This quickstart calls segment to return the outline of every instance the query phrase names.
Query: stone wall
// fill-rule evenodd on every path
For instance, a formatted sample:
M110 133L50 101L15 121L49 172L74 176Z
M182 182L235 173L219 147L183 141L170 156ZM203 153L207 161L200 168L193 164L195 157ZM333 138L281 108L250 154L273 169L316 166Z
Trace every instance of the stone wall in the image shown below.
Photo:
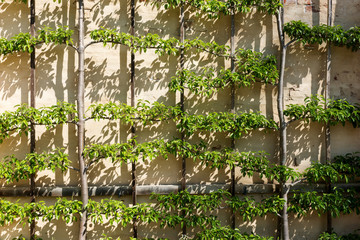
M121 46L111 47L94 44L86 50L86 105L118 101L130 104L130 53L127 47ZM71 47L50 45L36 48L36 107L54 105L57 101L76 102L77 54ZM295 43L289 49L285 74L285 104L303 103L304 98L314 94L324 94L324 84L326 69L326 46ZM135 93L136 100L158 101L168 105L175 105L179 100L179 96L169 91L168 84L178 67L178 56L157 56L152 49L144 53L136 53ZM253 11L247 14L237 14L235 20L236 48L245 48L279 56L279 45L275 17ZM317 123L294 122L288 129L288 165L300 170L309 166L311 162L325 162L324 135L324 126ZM29 102L29 54L17 53L0 58L0 112L13 110L15 105ZM359 66L360 54L343 48L334 47L332 51L331 98L345 98L352 103L360 102ZM86 28L88 32L99 27L114 28L123 32L129 32L130 22L130 2L122 0L85 0ZM164 38L179 37L179 9L158 9L143 1L136 1L136 36L154 32ZM209 19L204 15L197 15L189 6L185 11L186 25L186 38L191 39L198 37L205 41L215 41L220 44L230 44L230 17L223 16L219 19ZM276 99L277 87L257 83L250 87L236 89L235 107L239 111L260 111L268 117L277 120ZM165 160L160 158L150 162L140 162L137 168L138 185L156 185L179 184L181 177L181 161L171 157ZM64 1L60 3L46 0L37 0L36 5L36 27L65 25L74 30L76 40L77 20L76 1ZM62 125L48 131L43 127L36 127L37 137L36 151L41 151L64 146L76 168L77 163L76 150L77 146L76 127L72 125ZM326 24L327 14L327 0L287 0L285 6L285 21L301 20L313 25ZM6 0L0 7L0 36L8 38L20 32L29 32L29 7L25 4ZM98 122L90 121L86 122L86 144L123 142L130 138L130 127L119 122L106 120ZM129 185L131 180L131 164L113 167L110 161L105 161L90 169L89 186L117 185ZM253 131L234 142L238 151L263 150L269 153L269 159L276 164L278 160L278 133L274 131ZM215 111L229 111L231 103L230 89L225 89L214 94L211 98L201 97L189 92L185 94L185 109L194 114L204 114ZM360 146L360 131L347 124L331 127L331 146L332 156L358 151ZM230 169L212 170L188 159L187 164L187 184L228 184L230 180ZM315 213L300 219L290 216L291 239L314 239L325 230L326 218ZM360 4L358 0L338 1L334 0L334 24L347 28L360 24ZM36 183L38 187L79 187L79 175L75 171L61 172L42 171L37 174ZM66 224L60 220L49 223L38 222L38 234L45 239L77 239L78 223ZM154 127L136 127L137 141L143 142L158 138L170 140L180 136L172 122L159 124ZM238 215L236 226L245 231L270 236L274 235L277 223L276 216L257 218L251 222L243 222ZM185 67L196 70L204 66L229 67L231 61L190 50L185 57ZM20 157L29 152L29 141L27 136L14 134L0 145L0 157L13 154ZM132 236L131 226L124 228L118 226L89 226L89 239L99 239L104 231L110 236L125 238ZM214 150L230 146L230 138L225 134L206 134L194 134L189 141L196 143L202 139L209 143ZM138 234L142 237L167 237L177 240L181 230L140 225ZM356 215L347 215L334 219L334 230L339 233L349 233L359 228L360 217ZM28 228L20 223L0 228L0 239L10 239L21 234L28 238ZM269 180L256 175L252 178L241 177L240 171L236 168L236 180L240 187L246 184L273 184ZM28 187L30 182L24 181L8 184L2 181L0 186L8 188ZM225 225L230 223L230 211L219 210L218 215ZM36 198L50 205L57 199L48 196ZM131 202L131 196L113 196L114 199L122 199L127 203ZM139 196L138 202L148 202L148 196ZM269 195L265 193L253 195L258 200ZM22 196L18 202L28 202L29 198ZM5 197L16 202L19 197ZM91 41L87 35L86 42ZM99 200L103 197L92 197Z

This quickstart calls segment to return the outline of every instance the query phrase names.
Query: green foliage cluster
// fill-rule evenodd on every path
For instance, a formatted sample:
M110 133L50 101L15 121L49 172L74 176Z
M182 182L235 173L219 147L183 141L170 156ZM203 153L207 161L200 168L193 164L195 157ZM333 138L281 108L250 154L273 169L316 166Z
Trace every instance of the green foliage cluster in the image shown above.
M348 182L348 180L360 175L359 160L360 156L356 154L348 154L344 156L337 156L334 163L327 165L323 165L316 163L313 164L301 174L291 168L286 166L270 165L264 152L237 152L227 148L220 151L205 151L205 143L195 144L191 144L181 140L177 139L167 142L160 140L139 144L133 139L127 143L108 145L102 145L96 144L86 147L84 153L84 157L88 159L90 163L99 161L102 158L111 158L113 162L120 162L136 161L141 157L145 160L151 160L160 155L167 158L169 154L177 155L195 160L199 160L205 165L219 169L227 166L234 167L234 166L241 167L241 173L245 176L252 176L254 172L258 172L262 176L284 183L290 180L294 182L300 179L306 181L315 183L325 180L329 182L337 182L341 180ZM31 174L38 170L50 169L54 171L57 167L64 171L68 168L70 163L67 155L60 149L53 153L28 154L25 160L20 160L12 156L6 157L0 166L0 176L10 182L29 178ZM252 208L241 214L246 218L251 218L257 216L262 216L269 212L274 212L282 204L281 199L274 198L256 205L252 204ZM229 205L238 206L239 202L237 202L232 199ZM246 199L248 204L254 201L250 199ZM337 206L336 202L332 205Z
M295 193L292 198L288 210L289 212L293 212L300 216L305 215L311 211L317 211L319 216L328 212L330 212L333 217L337 217L341 214L349 214L356 211L356 214L360 214L360 199L357 192L353 189L349 189L345 190L336 188L330 193L324 193L320 195L316 191L300 193Z
M193 240L215 240L213 239L226 240L233 238L239 240L274 240L274 237L265 237L253 234L241 233L239 229L233 229L228 226L221 226L219 227L210 229L206 229L196 234ZM318 240L358 240L360 237L360 235L356 233L351 233L347 235L340 236L335 233L329 233L325 232L319 235ZM130 237L131 240L170 240L166 238L155 238L157 239L149 238L134 238ZM99 240L114 240L114 238L105 235ZM22 235L17 238L13 238L12 240L27 240ZM43 240L36 236L35 240ZM116 238L116 240L120 240L120 238Z
M85 149L84 156L94 163L103 158L110 158L115 162L136 162L141 155L145 159L151 160L161 155L166 158L168 153L188 158L197 159L205 165L214 168L232 167L236 166L241 167L241 174L251 176L255 172L259 172L263 176L281 182L293 181L301 176L291 168L284 166L270 166L263 152L235 152L230 149L224 149L220 151L206 151L204 142L197 145L176 139L168 142L161 140L139 144L134 140L131 142L112 145L93 145ZM140 103L135 107L122 104L110 103L106 104L93 105L89 108L91 119L119 119L131 124L136 119L148 124L154 121L174 119L178 122L177 127L188 136L198 131L228 132L230 137L237 138L251 130L259 128L277 128L277 124L273 120L269 120L257 113L232 114L227 112L213 113L206 115L191 115L181 112L180 107L169 107L159 103L152 104ZM30 131L30 123L44 125L49 128L58 124L77 121L75 106L67 103L59 103L51 107L36 109L23 105L13 112L6 112L0 115L1 123L1 133L3 138L9 136L10 130L16 130L20 133ZM342 157L338 157L335 162L329 165L314 164L302 175L309 181L329 180L333 182L340 180L348 181L349 178L359 175L358 155L349 155ZM57 163L60 168L67 162L62 160L64 156L44 154L30 155L24 160L19 160L11 156L6 158L2 167L3 177L8 178L5 172L11 168L17 172L16 178L23 179L33 173L31 169L36 170L36 166L20 168L20 165L30 161L38 162L40 169L51 167L46 162ZM289 115L302 118L297 109L299 106L304 116L313 118L317 114L321 116L330 111L337 113L330 116L338 116L333 122L347 119L338 117L352 109L346 101L332 101L326 110L309 100L310 103L304 106L290 105ZM353 115L346 115L351 121ZM332 106L336 106L335 111Z
M256 7L260 12L266 12L270 14L277 14L278 8L282 6L279 0L231 0L223 2L224 1L214 0L207 1L201 0L167 0L166 2L162 2L157 0L158 1L153 1L153 5L158 5L163 4L166 9L171 8L175 8L180 6L184 4L189 5L198 9L205 13L207 13L210 18L214 18L219 17L219 13L226 15L232 14L233 12L246 13L250 11L252 7ZM26 3L29 1L27 0L13 0L16 1ZM60 4L61 0L53 0L54 2L58 1ZM1 0L2 3L5 0Z
M91 118L96 120L101 119L119 119L124 121L127 123L133 123L134 119L140 120L145 125L154 123L153 121L173 120L177 121L177 128L185 133L188 137L196 131L228 132L232 138L238 138L243 134L254 129L263 128L268 128L277 129L277 125L275 121L267 118L259 113L239 113L235 114L226 112L215 112L204 115L190 115L186 112L182 112L180 106L166 106L160 103L155 103L151 106L141 101L136 107L132 107L125 104L120 104L112 103L92 105L90 108Z
M321 44L324 42L328 42L336 46L343 47L345 46L353 51L358 51L360 48L360 27L353 27L348 30L344 30L342 26L329 26L324 24L322 25L310 27L309 25L301 21L292 21L284 25L284 31L292 40L296 40L300 41L304 44Z
M139 144L133 139L126 143L112 144L94 144L85 148L84 157L94 162L98 162L103 158L110 158L113 163L132 162L136 162L142 157L144 161L150 161L159 156L166 158L171 154L192 159L195 161L200 161L203 165L219 169L227 167L232 168L236 166L241 168L241 173L244 175L252 176L254 172L265 172L269 164L269 162L266 157L267 154L261 151L257 152L237 152L229 148L222 149L221 151L210 151L206 150L207 146L204 142L197 144L193 144L179 139L175 139L170 141L160 140L156 140Z
M121 44L129 47L134 52L146 52L150 48L154 48L156 53L160 55L168 54L169 55L174 55L178 54L182 50L188 50L193 48L210 53L216 55L220 55L226 57L231 57L228 45L220 45L213 41L211 42L205 42L197 38L193 40L187 39L182 44L178 38L161 39L157 34L153 34L149 33L145 36L137 37L127 33L122 32L118 32L113 29L98 29L100 30L95 30L90 33L90 38L96 42L102 42L105 46L111 42L113 47L117 44Z
M186 69L177 71L176 76L173 77L169 85L170 90L174 92L177 91L183 92L186 87L192 92L196 94L203 94L208 96L219 89L223 89L228 86L233 84L242 87L248 87L255 82L262 82L275 85L278 78L278 71L276 65L276 58L273 56L265 56L261 53L250 50L238 50L236 54L236 68L234 72L228 69L221 69L219 73L215 74L215 69L211 68L205 68L201 74L195 73Z
M60 44L65 44L69 45L73 43L72 38L73 31L65 27L59 27L55 30L47 27L38 30L38 34L35 38L28 33L20 33L16 35L9 40L4 38L0 38L0 55L4 55L16 52L27 52L31 53L36 45L44 43L47 44L51 43Z
M155 102L151 104L147 101L139 101L135 107L133 107L123 103L115 103L111 102L104 104L92 104L87 111L91 113L89 119L100 120L100 119L121 120L126 123L133 124L135 120L141 121L144 125L151 124L155 121L164 121L173 119L181 115L182 112L180 106L167 106L159 102Z
M257 202L254 199L246 197L245 198L233 197L227 190L218 190L205 195L193 195L186 191L164 195L158 195L152 194L151 199L156 200L154 204L146 203L139 204L132 206L126 206L122 201L116 200L101 200L100 202L92 200L84 207L88 214L90 220L96 224L102 224L106 223L111 224L117 223L125 227L135 219L145 223L160 223L161 227L171 227L184 226L199 227L202 229L195 239L205 239L201 237L208 237L220 233L216 230L228 232L226 227L221 227L220 222L214 214L218 210L224 208L230 208L242 216L244 221L251 220L255 217L264 216L268 214L279 214L283 206L284 200L278 196L272 196ZM81 201L75 200L59 199L54 205L46 206L44 202L30 203L19 204L4 200L0 200L0 225L5 225L13 223L15 221L25 222L30 222L34 219L40 219L44 221L50 221L56 219L62 219L68 223L76 221L83 210ZM333 193L325 193L320 196L315 192L296 193L290 200L289 205L289 211L302 215L315 210L320 214L324 213L328 210L332 212L333 216L337 216L341 213L348 214L355 210L359 215L359 198L354 190L347 190L346 192L335 189Z
M84 157L92 161L93 162L97 162L104 158L110 158L113 163L124 163L137 162L141 156L144 162L146 161L150 161L161 155L165 156L168 153L164 152L167 148L167 143L163 140L156 140L139 144L138 145L136 139L132 139L125 143L109 144L93 144L84 148Z
M338 234L334 233L330 233L324 232L319 236L318 240L356 240L360 239L360 235L356 233L351 233L347 235L339 236Z
M228 132L231 138L238 138L252 130L261 128L276 129L278 128L277 124L273 119L268 119L263 115L258 112L242 113L216 112L212 112L206 115L192 115L184 114L177 125L177 127L179 130L184 132L185 136L189 136L193 134L197 131L225 132Z
M58 149L52 153L42 152L44 153L30 153L26 155L25 159L19 159L14 156L6 156L0 163L0 179L5 179L8 183L25 179L29 179L32 175L39 171L47 169L52 170L54 173L57 168L63 171L67 170L71 163L68 158L68 154L64 153L64 149Z
M317 122L327 123L333 126L339 123L343 125L347 122L351 123L355 127L360 127L360 104L351 105L348 101L342 99L334 100L330 99L326 99L320 95L313 95L313 96L305 98L305 105L296 104L292 104L288 105L286 110L284 111L284 115L293 119L291 120L310 119Z
M168 154L171 154L199 161L204 165L213 168L220 169L226 167L239 167L243 176L252 176L256 172L269 179L284 183L289 181L294 182L300 179L311 183L328 182L335 183L341 181L347 182L352 179L360 175L360 156L356 153L340 156L336 156L333 163L325 165L314 163L302 173L297 172L291 167L275 165L271 165L266 157L266 153L261 151L255 152L238 152L229 148L225 148L220 150L205 150L209 147L203 142L198 144L194 144L178 139L168 141L162 140L156 140L139 144L133 139L127 143L104 145L95 144L87 147L84 152L84 156L90 160L94 161L98 161L103 158L111 158L113 162L124 162L137 161L142 156L143 161L152 160L160 156L168 159Z
M235 239L240 240L274 240L274 238L272 237L265 237L253 234L241 233L242 232L238 229L233 229L228 226L218 226L220 227L209 229L207 229L197 234L195 238L193 239L200 240L212 240L216 239L221 240Z
M158 0L153 2L154 5L160 6L160 3L164 5L165 9L171 8L175 8L179 7L183 5L189 5L199 10L203 13L207 13L210 18L215 18L219 17L219 14L230 15L234 13L245 13L249 12L254 7L256 7L258 11L268 13L273 15L277 13L278 8L282 6L279 0L230 0L226 1L212 0L207 1L205 0L167 0L164 2Z
M13 0L15 2L19 2L26 3L29 1L27 0ZM57 2L56 1L60 3L62 1L60 0L53 0L53 2ZM4 2L4 0L1 0L1 2Z
M229 206L232 209L242 217L244 221L250 221L254 219L252 218L259 217L263 217L268 214L275 214L279 215L284 205L284 199L280 198L277 194L268 198L263 199L259 202L256 202L253 198L247 197L240 199L239 197L235 196L226 202Z
M296 171L292 168L284 165L273 165L275 166L268 167L265 172L264 175L271 180L275 180L281 183L285 183L289 181L290 180L293 182L298 179L301 175L300 173Z
M18 106L16 110L12 112L8 111L0 114L0 143L2 143L5 138L9 137L10 131L17 131L19 134L24 133L27 135L31 129L30 126L31 124L40 125L45 125L49 129L54 127L58 124L73 122L78 122L77 112L74 104L63 102L58 102L57 104L50 107L34 108L30 107L25 104Z
M30 223L34 220L41 219L45 221L50 221L54 219L62 219L68 223L77 220L78 214L82 212L82 201L73 200L59 199L54 205L46 206L45 202L41 201L37 202L20 204L19 202L14 203L10 201L4 200L0 200L0 225L6 225L18 221L25 223Z
M208 213L219 208L225 196L229 194L227 191L222 190L218 190L209 194L203 195L192 195L187 191L182 191L176 194L172 193L165 195L152 195L150 199L155 199L158 203L155 209L160 212L166 213L161 222L159 226L167 226L174 227L179 225L182 227L184 226L199 227L203 229L207 228L211 228L215 227L219 225L219 222L215 216Z
M207 115L190 115L186 112L182 112L180 106L167 106L161 103L156 102L151 105L147 102L140 102L134 107L120 103L114 103L110 102L105 104L94 104L89 107L90 116L87 120L91 119L98 120L102 119L121 120L127 123L133 124L135 120L141 121L145 125L152 124L155 122L172 120L177 121L177 128L182 131L187 135L190 135L197 131L229 132L231 138L239 138L242 134L254 129L261 128L270 128L277 129L277 125L275 121L267 118L259 113L240 113L234 114L226 112L214 112ZM53 106L38 109L22 105L17 108L14 112L6 112L0 115L0 141L9 136L10 132L15 130L20 133L24 132L26 135L30 130L30 124L40 125L44 125L48 128L53 128L56 124L69 123L76 123L78 120L76 113L75 105L63 102Z
M320 182L318 181L334 182L343 181L348 182L350 177L352 179L357 176L360 176L360 157L356 154L347 154L343 156L336 156L333 163L325 165L318 163L313 163L311 168L307 169L303 174L309 182Z

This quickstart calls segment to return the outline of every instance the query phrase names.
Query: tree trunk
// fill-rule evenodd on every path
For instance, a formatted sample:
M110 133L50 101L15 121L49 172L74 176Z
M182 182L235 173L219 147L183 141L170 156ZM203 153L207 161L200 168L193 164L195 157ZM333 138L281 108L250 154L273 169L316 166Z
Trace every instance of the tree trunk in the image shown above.
M278 11L277 18L278 33L279 37L281 54L280 67L279 73L278 92L277 105L280 124L280 165L286 165L287 153L287 123L285 122L284 109L284 75L286 59L287 47L285 43L285 37L283 29L284 25L284 7L280 7ZM287 211L288 199L287 190L284 182L280 182L281 199L282 198L285 200L281 217L281 239L285 240L289 240L289 235L288 216ZM284 5L284 0L281 0L282 5ZM277 230L280 232L280 229Z
M327 100L330 99L330 90L331 68L331 43L327 42L327 52L326 71L325 92L325 97L326 101L325 108L327 108ZM325 145L326 164L330 164L331 162L331 154L330 133L330 125L331 124L327 123L325 129ZM328 0L328 15L327 24L328 26L332 26L332 0ZM330 233L332 232L332 217L330 211L327 211L327 232ZM331 192L331 185L329 182L326 186L326 192L329 193Z
M235 71L235 61L234 57L235 53L235 18L234 7L232 10L233 12L231 16L231 30L230 43L231 57L232 55L231 62L231 72L234 73ZM235 111L235 85L233 82L231 85L231 111L234 115ZM233 196L235 196L235 165L231 170L231 185L230 189L232 197ZM236 225L236 221L235 212L232 208L231 210L231 225L232 229L235 229ZM234 151L235 149L235 139L231 138L231 147Z
M131 102L131 106L135 108L135 55L132 51L131 54L131 77L130 82ZM132 204L135 205L137 204L137 195L136 174L136 163L132 161ZM130 31L131 35L135 36L135 0L131 0L131 17L130 21L131 21ZM137 221L135 217L133 220L133 234L134 238L137 238L138 233L137 228ZM134 123L131 127L131 138L135 138L135 133L136 131Z
M180 43L183 44L185 40L185 24L184 7L185 6L181 5L180 10ZM181 191L185 191L186 187L186 159L187 158L183 157L181 159L182 163L181 178ZM184 68L185 61L184 50L181 45L181 47L180 54L180 70L183 70ZM181 111L184 112L185 110L184 104L185 98L184 92L183 90L180 94L180 101ZM186 236L187 229L185 223L182 228L182 234ZM185 135L183 131L181 133L181 140L184 141L185 137ZM186 215L185 211L182 211L182 216ZM183 86L184 84L182 81L181 85Z
M84 78L84 41L84 4L83 0L78 0L79 6L78 12L79 16L79 45L78 47L79 69L78 89L77 94L77 101L78 113L79 121L77 125L78 127L78 156L80 173L81 183L81 200L83 203L83 213L80 219L80 225L79 240L85 240L87 236L87 212L85 208L88 203L88 194L87 171L85 164L83 154L84 147L85 141L85 130L84 107L84 93L85 89Z

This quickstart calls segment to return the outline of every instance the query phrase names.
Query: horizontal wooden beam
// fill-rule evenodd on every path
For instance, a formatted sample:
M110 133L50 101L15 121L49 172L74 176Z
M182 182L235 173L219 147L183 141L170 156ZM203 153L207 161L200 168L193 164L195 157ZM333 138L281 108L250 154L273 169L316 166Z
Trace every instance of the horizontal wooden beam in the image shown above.
M80 187L74 186L65 186L63 187L36 187L35 192L35 196L50 197L59 197L80 196ZM115 186L89 186L89 196L126 196L132 194L132 187L129 185L119 185ZM235 193L243 195L246 194L272 194L277 192L279 185L275 184L237 184L235 188ZM175 193L181 190L181 184L175 184L173 185L141 185L137 186L136 194L141 196L146 196L152 193L163 194ZM226 190L230 190L230 184L187 184L186 188L189 193L194 194L206 194L221 189ZM0 197L26 197L30 196L31 190L27 187L0 187ZM320 193L326 191L326 187L325 184L299 184L293 187L292 186L292 191L296 190L301 192L316 191ZM333 187L345 189L355 188L360 192L360 182L354 183L346 183L332 184Z

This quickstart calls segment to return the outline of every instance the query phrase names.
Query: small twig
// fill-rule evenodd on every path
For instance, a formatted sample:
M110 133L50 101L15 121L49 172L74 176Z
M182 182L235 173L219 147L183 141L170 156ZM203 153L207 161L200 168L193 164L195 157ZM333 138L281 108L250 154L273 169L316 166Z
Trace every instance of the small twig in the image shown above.
M287 126L293 122L296 122L294 121L299 120L295 118L293 119L292 119L287 122L286 121L286 126Z
M286 48L293 43L297 41L297 39L294 39L290 41L285 45L285 49Z
M78 48L71 44L65 44L68 46L72 48L76 51L78 52L80 50Z
M286 184L285 185L292 187L306 180L305 177L304 179L300 179L292 183Z
M98 43L104 42L102 41L92 41L90 42L84 46L84 50L85 49L91 45Z
M91 165L99 161L101 159L106 157L104 156L100 156L96 158L95 158L88 163L85 168L85 170L89 169Z
M74 170L80 172L80 169L70 166L68 166L68 169Z

